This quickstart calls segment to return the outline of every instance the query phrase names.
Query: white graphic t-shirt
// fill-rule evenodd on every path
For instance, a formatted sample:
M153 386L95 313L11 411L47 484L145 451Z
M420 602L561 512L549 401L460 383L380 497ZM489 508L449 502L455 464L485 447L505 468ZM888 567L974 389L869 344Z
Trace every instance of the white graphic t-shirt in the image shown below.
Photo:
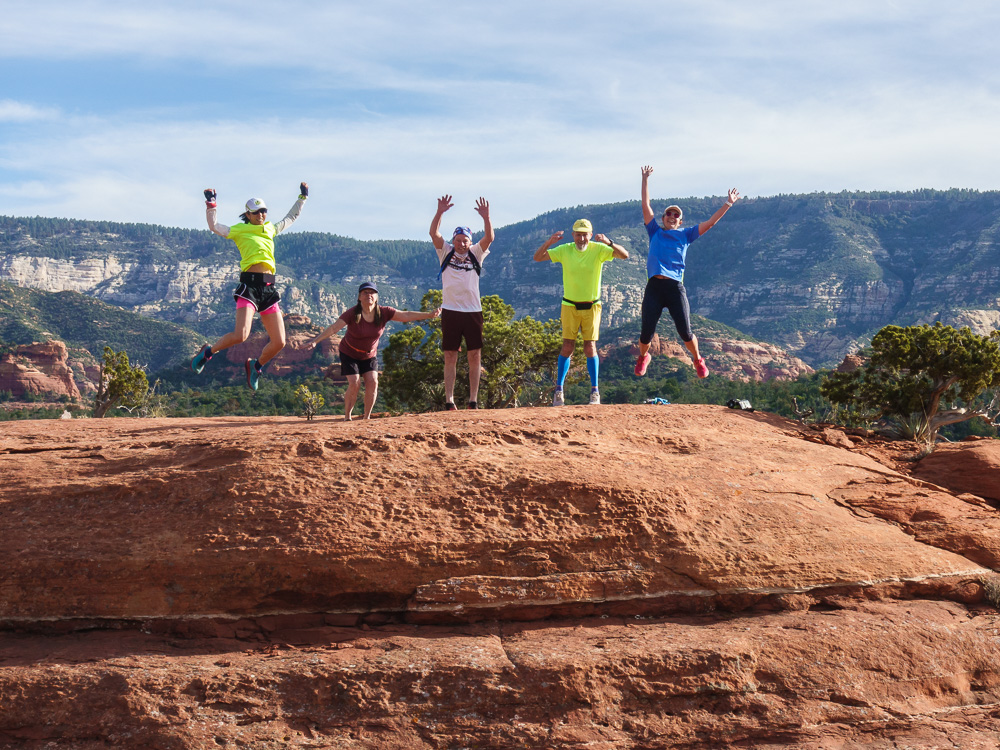
M442 308L449 310L463 312L478 312L482 311L479 286L480 278L468 256L461 260L456 255L452 256L447 267L442 271ZM490 251L483 251L479 242L471 246L469 253L474 254L481 266L484 259ZM445 240L442 249L436 250L439 266L451 250L453 246Z

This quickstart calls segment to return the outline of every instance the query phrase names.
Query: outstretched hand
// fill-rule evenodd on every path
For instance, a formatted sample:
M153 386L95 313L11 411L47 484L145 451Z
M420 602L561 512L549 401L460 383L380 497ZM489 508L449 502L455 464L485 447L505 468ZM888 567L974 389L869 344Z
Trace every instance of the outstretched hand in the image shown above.
M730 205L734 203L741 198L739 191L735 188L731 188L728 192L728 197Z
M641 170L643 179L647 179L654 171L652 166L642 166Z
M597 242L602 244L609 245L611 244L611 239L606 235L602 233L595 235L593 239Z
M204 196L206 200L206 203L214 204L216 203L217 195L216 191L210 188L204 190Z
M551 235L547 243L552 243L562 238L564 234L564 231L560 230Z
M452 195L445 195L438 199L438 213L442 214L448 210L454 205L452 202Z
M433 318L439 318L442 312L442 308L440 307L432 311L431 312L431 317Z
M481 196L477 201L475 205L475 209L478 214L486 221L489 217L489 203Z
M305 182L300 182L300 195L308 198L308 184Z

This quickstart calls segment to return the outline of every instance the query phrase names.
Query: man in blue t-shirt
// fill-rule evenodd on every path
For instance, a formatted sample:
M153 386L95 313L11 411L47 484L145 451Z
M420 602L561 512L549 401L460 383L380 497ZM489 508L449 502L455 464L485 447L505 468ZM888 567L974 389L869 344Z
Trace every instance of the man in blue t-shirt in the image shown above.
M684 217L679 206L673 205L667 207L662 216L662 227L658 226L649 200L648 180L653 171L652 166L643 166L642 171L642 202L644 221L650 240L647 268L648 280L641 307L641 330L638 357L634 372L638 376L644 375L651 360L648 350L664 307L668 310L686 347L691 354L698 378L706 378L709 370L699 352L697 339L691 329L689 304L683 283L686 254L689 245L714 226L741 196L735 188L729 190L727 202L708 220L688 229L680 229Z

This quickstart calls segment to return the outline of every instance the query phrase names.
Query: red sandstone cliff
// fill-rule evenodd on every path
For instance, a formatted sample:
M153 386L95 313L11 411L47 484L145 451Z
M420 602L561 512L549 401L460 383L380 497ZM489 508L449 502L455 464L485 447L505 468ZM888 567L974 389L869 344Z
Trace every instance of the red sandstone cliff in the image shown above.
M1000 744L1000 648L997 612L983 602L1000 561L1000 518L972 484L956 495L936 482L913 478L877 461L886 451L866 438L720 407L671 405L578 407L447 413L348 423L332 418L53 421L12 423L0 437L0 731L0 747L521 748L987 748Z
M12 352L0 356L0 391L10 391L16 399L28 395L51 394L55 396L67 396L74 400L80 399L81 395L73 370L70 366L67 348L61 341L50 341L43 343L38 343L16 347Z

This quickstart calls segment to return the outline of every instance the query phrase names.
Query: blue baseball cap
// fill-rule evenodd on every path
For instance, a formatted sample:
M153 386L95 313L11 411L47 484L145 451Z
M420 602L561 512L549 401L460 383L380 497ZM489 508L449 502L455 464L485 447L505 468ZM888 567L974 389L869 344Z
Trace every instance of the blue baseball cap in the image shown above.
M366 290L373 290L377 295L378 291L374 284L370 282L366 282L361 284L359 288L358 293L360 296L360 293Z
M468 227L459 226L454 230L453 234L453 238L461 234L467 236L471 239L472 235L471 229Z

